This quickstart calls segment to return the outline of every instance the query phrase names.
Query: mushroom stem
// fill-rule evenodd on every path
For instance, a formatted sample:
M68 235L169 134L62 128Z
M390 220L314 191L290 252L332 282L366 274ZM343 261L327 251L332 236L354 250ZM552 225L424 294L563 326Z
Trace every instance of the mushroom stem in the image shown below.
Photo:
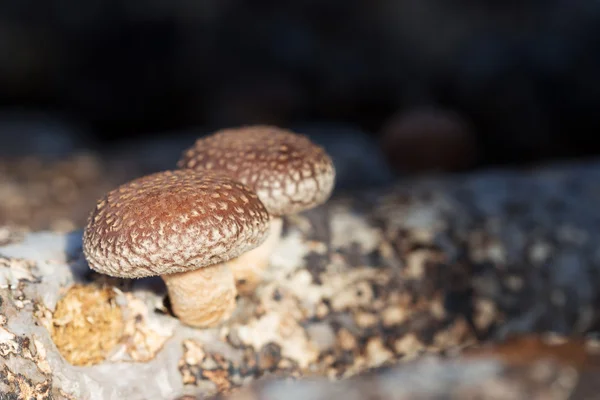
M184 324L199 328L212 328L230 318L235 308L235 300L237 293L232 272L226 264L219 264L201 268L192 271L161 275L166 285L169 295L173 312Z
M270 258L281 237L283 222L282 218L278 217L272 217L270 223L270 228L269 235L266 240L262 244L234 259L227 262L232 271L235 278L237 289L241 294L246 294L254 290L262 278L263 273L268 267L270 263Z

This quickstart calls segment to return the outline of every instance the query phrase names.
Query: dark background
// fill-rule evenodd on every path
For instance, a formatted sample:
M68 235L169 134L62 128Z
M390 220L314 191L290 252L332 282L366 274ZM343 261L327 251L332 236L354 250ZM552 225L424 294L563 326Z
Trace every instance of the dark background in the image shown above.
M66 128L75 146L116 149L126 140L166 138L179 131L207 132L226 126L261 123L291 127L339 125L362 133L383 149L383 156L398 173L433 169L453 170L510 163L528 163L550 158L595 155L600 148L594 140L600 124L596 111L600 102L600 2L569 0L476 0L299 0L295 1L189 0L25 0L0 2L0 142L3 156L32 152L66 140L43 132Z

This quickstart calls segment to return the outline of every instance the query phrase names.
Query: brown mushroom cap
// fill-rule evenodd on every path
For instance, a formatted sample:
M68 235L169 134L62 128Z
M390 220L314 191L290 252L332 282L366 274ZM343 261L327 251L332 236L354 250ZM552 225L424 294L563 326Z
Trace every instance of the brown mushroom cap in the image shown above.
M324 203L329 197L333 189L335 178L335 169L332 161L323 148L311 142L306 136L297 134L290 131L270 126L259 125L232 129L225 129L196 141L195 145L186 151L178 163L179 168L220 171L224 172L233 178L253 189L272 216L278 216L297 213Z
M255 193L243 185L221 174L186 170L155 173L129 182L110 192L99 201L89 218L83 237L83 250L91 268L101 273L117 277L135 278L189 271L227 261L261 244L268 237L269 215Z

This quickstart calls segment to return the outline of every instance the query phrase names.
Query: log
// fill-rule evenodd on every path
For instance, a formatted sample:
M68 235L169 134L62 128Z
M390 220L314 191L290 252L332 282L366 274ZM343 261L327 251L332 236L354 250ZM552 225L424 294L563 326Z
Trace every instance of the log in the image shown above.
M395 385L418 378L433 387L449 372L460 387L473 380L501 379L505 370L497 359L463 360L466 350L484 343L499 343L513 335L544 333L583 336L597 331L600 269L599 234L600 162L593 161L527 170L496 170L464 175L413 178L384 189L338 194L323 207L285 219L283 236L261 285L252 294L238 297L238 309L231 320L217 329L199 330L183 326L170 313L163 283L159 278L132 280L113 279L91 272L81 254L81 231L63 234L44 232L21 234L3 233L4 244L0 249L0 390L1 396L43 399L173 399L183 396L202 397L233 394L257 380L302 379L344 380L345 390L373 379L384 381L393 368ZM516 374L511 378L526 385L527 374ZM324 393L331 393L329 383L316 382Z

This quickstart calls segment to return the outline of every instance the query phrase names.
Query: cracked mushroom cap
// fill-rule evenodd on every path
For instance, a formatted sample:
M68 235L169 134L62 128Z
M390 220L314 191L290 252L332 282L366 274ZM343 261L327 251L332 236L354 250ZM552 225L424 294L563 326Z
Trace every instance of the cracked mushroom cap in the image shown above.
M260 245L267 238L269 226L269 214L253 191L224 175L205 171L178 170L155 173L129 182L108 193L97 204L90 216L83 237L83 252L91 268L101 273L115 277L136 278L189 271L227 261Z
M335 172L333 162L323 148L310 141L306 136L297 134L287 130L269 126L251 126L239 128L222 130L196 141L195 145L186 151L178 163L178 167L188 169L222 171L254 190L271 215L278 216L297 213L324 203L330 196L334 186Z

